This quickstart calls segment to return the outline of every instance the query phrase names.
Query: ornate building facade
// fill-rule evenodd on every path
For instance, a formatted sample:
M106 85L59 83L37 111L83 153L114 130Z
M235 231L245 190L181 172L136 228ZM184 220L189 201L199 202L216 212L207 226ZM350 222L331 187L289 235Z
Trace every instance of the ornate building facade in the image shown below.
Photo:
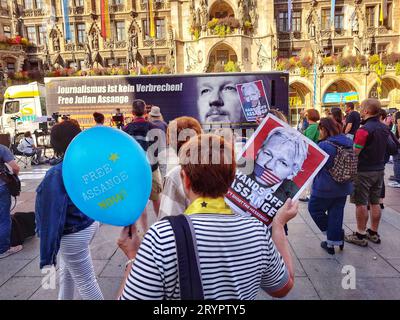
M13 1L5 0L1 0L0 3L0 80L2 84L1 93L5 86L8 75L22 70L26 57L25 46L14 39L17 33L12 22L15 16Z
M38 69L44 71L70 67L83 70L97 69L118 66L137 71L143 66L155 65L173 73L195 73L229 71L253 72L257 71L286 70L290 72L290 102L294 122L299 109L306 107L320 108L340 104L351 94L359 100L369 97L378 97L388 106L400 105L400 59L396 54L400 52L400 0L337 0L332 22L331 20L331 0L292 0L292 10L288 14L288 0L110 0L111 38L106 40L101 37L100 3L94 0L69 0L69 19L72 40L65 41L64 22L60 0L4 0L9 9L5 23L0 32L7 30L27 38L36 45L26 48L24 70ZM379 16L384 2L387 13L383 19ZM154 35L150 36L150 21L154 21ZM17 68L22 67L20 58L15 58Z

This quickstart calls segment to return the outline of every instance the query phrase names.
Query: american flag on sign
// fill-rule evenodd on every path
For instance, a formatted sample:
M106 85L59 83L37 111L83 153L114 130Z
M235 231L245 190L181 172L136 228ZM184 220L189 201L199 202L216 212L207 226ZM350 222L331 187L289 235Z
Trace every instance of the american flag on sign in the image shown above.
M263 168L263 167L257 164L255 164L255 168L254 171L255 175L261 179L266 185L271 186L276 184L280 182L281 180L277 177L275 176L271 170Z

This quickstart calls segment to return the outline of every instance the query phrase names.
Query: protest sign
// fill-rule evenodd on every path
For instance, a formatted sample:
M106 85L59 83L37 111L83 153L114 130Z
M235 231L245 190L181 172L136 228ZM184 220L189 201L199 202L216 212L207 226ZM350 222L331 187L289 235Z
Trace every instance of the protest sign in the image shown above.
M240 103L241 103L244 115L247 121L256 121L257 117L261 117L266 115L270 109L262 79L257 81L249 82L236 85L238 93L240 97Z
M327 161L328 155L313 142L294 129L271 114L268 114L246 145L238 162L239 163L235 179L226 196L227 203L237 212L254 216L266 224L269 225L279 209L288 198L297 199Z

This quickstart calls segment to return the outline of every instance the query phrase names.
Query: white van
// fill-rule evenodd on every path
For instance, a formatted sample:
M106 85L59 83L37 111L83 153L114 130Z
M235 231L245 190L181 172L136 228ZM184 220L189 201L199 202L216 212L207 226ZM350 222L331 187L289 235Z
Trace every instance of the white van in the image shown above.
M18 135L30 130L32 133L39 128L39 123L42 122L43 116L47 115L45 99L45 85L35 82L24 85L16 85L8 87L5 92L3 105L0 114L0 124L2 133L10 133L11 137L13 138L16 132Z

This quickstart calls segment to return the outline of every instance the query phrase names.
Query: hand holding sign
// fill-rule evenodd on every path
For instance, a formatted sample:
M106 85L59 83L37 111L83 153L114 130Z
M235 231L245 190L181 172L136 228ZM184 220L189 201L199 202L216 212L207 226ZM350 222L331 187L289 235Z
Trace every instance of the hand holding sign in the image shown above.
M119 226L126 226L134 223L143 211L149 198L151 190L151 169L145 153L138 143L130 136L119 130L107 127L96 127L80 133L70 144L65 155L63 163L63 179L68 194L75 205L86 215L98 221L108 224Z

